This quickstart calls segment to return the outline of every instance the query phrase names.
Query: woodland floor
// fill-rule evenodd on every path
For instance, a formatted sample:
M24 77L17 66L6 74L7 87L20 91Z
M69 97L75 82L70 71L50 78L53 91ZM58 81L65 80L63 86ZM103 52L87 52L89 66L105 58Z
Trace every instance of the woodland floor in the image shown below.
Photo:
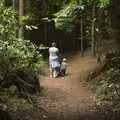
M70 57L68 57L68 61L69 65L67 73L68 73L67 76L63 77L55 78L49 78L48 71L45 73L48 73L40 78L41 84L44 88L43 93L40 97L37 98L36 103L36 107L33 109L24 111L21 114L22 119L18 118L15 119L18 120L112 120L112 110L110 107L106 107L106 105L102 104L101 103L99 99L97 99L96 95L97 94L92 91L91 90L88 85L84 84L84 80L85 80L89 72L93 70L96 66L97 65L96 60L89 56L84 56L86 57L82 58L77 54L78 55L73 55ZM22 117L24 112L24 114L28 117Z

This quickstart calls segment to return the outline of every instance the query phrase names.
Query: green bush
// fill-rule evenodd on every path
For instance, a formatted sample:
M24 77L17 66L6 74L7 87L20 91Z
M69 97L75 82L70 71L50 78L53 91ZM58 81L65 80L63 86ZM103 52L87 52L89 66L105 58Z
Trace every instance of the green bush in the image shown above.
M18 18L18 13L14 10L11 8L7 8L4 3L4 0L0 1L0 89L1 91L7 88L10 88L10 86L15 85L19 91L23 95L27 93L32 93L37 92L40 90L39 85L39 79L37 76L39 71L43 71L44 67L45 67L45 63L40 52L41 49L45 49L44 48L43 46L37 46L29 41L30 40L25 40L19 39L17 38L17 34L19 29Z

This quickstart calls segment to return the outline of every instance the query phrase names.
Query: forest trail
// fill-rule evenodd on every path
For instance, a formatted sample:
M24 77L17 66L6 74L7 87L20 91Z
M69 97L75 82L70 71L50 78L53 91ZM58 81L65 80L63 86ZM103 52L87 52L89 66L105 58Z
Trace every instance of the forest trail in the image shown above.
M97 97L96 93L95 93L88 87L92 87L92 85L86 85L85 80L88 75L92 70L96 68L97 63L95 59L90 56L86 56L82 58L81 58L79 54L68 56L68 61L69 65L68 70L68 75L64 77L54 78L50 78L49 75L48 68L44 75L40 76L40 80L41 86L45 87L44 88L41 93L41 94L37 96L32 96L34 97L32 103L33 106L30 105L27 107L24 106L23 109L18 110L17 113L12 112L12 117L16 120L120 120L118 114L118 117L114 114L113 109L114 111L112 104L106 101L100 101ZM115 115L116 119L113 119Z
M88 88L84 86L82 82L87 75L86 75L88 71L90 71L96 66L96 62L93 58L89 56L82 58L81 59L80 55L77 55L72 58L68 58L69 67L68 68L68 72L67 70L68 75L64 77L54 78L49 78L49 75L43 76L41 79L43 80L41 84L47 91L47 96L44 101L44 98L43 100L45 109L55 112L56 110L59 112L67 112L67 108L69 110L75 111L78 107L81 107L88 104L90 105L93 101L94 98L95 100L95 93L94 93Z
M69 67L68 68L68 75L64 77L54 78L49 78L49 75L43 76L41 78L41 83L42 85L45 89L45 93L43 93L47 95L41 97L37 99L37 107L43 108L47 113L48 114L42 117L46 119L47 120L93 120L93 117L95 120L99 120L93 115L92 119L89 119L89 116L91 116L91 113L95 113L93 111L97 112L96 111L96 108L94 107L97 100L96 99L96 94L92 92L88 86L84 86L83 82L87 76L87 74L95 68L97 64L95 59L94 59L90 56L86 56L82 58L81 59L80 55L75 55L73 56L68 58ZM86 115L86 114L90 114L90 115Z

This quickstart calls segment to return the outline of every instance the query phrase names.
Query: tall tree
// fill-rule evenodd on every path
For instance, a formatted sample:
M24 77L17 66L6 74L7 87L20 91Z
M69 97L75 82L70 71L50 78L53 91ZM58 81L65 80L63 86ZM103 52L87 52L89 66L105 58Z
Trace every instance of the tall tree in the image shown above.
M92 47L92 53L95 58L95 34L94 36L95 28L95 5L93 5L92 8L92 20L91 29L91 33Z
M24 37L23 33L24 31L23 25L22 18L24 14L24 0L19 0L19 26L20 24L19 33L19 38L23 39Z
M12 0L13 8L15 8L15 0Z
M83 15L81 10L81 20L80 24L81 34L81 56L85 55L84 54L83 41Z

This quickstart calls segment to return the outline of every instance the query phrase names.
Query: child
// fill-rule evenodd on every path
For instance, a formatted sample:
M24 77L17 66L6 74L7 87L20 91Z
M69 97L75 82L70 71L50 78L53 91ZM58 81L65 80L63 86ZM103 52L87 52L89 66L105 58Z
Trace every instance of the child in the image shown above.
M64 76L66 75L66 70L68 66L67 61L67 59L65 58L62 59L61 68L61 75Z

